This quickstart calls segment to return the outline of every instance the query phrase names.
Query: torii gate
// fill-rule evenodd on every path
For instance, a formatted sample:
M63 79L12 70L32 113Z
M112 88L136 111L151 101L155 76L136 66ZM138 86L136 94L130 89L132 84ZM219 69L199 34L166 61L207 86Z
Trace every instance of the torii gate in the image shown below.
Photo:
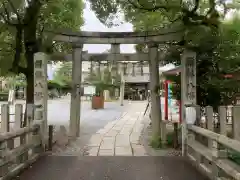
M117 64L117 71L120 71L121 78L120 95L120 104L122 107L124 98L125 80L126 80L124 77L125 75L136 76L136 70L135 72L136 67L136 63L139 63L141 67L141 73L137 75L138 79L139 77L144 78L143 70L143 66L144 62L148 62L148 53L123 53L119 54L103 53L89 53L86 51L84 51L82 57L82 62L87 61L95 62L99 63L99 72L101 68L102 69L101 65L105 64L101 62L112 62L113 58L116 66ZM72 61L72 54L56 53L51 55L50 59L54 61L62 61L60 60L68 61ZM128 63L132 64L132 71L129 75L125 70L124 63L125 65ZM162 56L158 58L159 63L163 57Z
M159 32L74 32L63 30L65 31L46 31L54 37L53 39L54 41L71 43L73 48L73 52L72 56L73 62L72 79L73 77L72 85L70 119L70 126L69 128L70 136L74 137L78 137L80 133L80 107L81 103L80 92L81 75L82 67L82 62L84 58L83 44L111 44L111 54L104 57L104 61L110 60L112 65L112 71L116 73L116 64L117 60L123 61L124 55L120 55L120 44L147 44L149 48L148 53L143 55L131 55L130 59L134 59L139 61L143 59L148 61L149 65L150 77L151 105L152 120L153 132L153 136L157 135L158 136L165 137L164 133L164 129L163 124L159 121L161 120L160 101L160 96L158 92L158 88L160 87L159 74L159 54L158 45L163 43L177 41L181 41L184 33L184 28L171 28L159 30ZM35 56L35 60L44 60L47 58L44 54L38 53ZM35 91L35 95L36 97L39 90L36 86ZM35 65L35 83L37 80L36 73L37 69ZM46 107L41 109L35 111L42 111L46 110ZM34 104L37 104L36 100ZM161 126L163 129L160 129ZM39 102L41 104L45 104Z

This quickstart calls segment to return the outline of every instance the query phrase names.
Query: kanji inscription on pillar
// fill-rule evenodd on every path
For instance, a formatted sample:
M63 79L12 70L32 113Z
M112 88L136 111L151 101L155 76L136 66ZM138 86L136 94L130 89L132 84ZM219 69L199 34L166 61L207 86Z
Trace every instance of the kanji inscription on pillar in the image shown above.
M38 78L42 78L43 74L42 75L42 71L36 71L34 75L35 75L35 78L40 79Z
M34 120L43 120L46 127L47 123L47 101L48 97L47 88L47 65L48 57L46 54L39 52L34 55L34 105L35 109L34 114Z
M189 53L188 55L188 53L186 54L185 65L185 71L186 76L185 78L186 86L186 100L190 103L195 104L196 102L196 62L195 53L193 52Z

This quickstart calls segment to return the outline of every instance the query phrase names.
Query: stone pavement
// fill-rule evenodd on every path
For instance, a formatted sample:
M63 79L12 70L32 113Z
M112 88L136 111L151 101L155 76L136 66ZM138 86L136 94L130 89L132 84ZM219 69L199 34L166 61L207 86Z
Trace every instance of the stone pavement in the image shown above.
M139 143L141 134L144 127L143 113L146 106L146 102L134 102L130 105L126 105L127 110L122 115L122 116L114 121L109 123L93 135L85 145L88 156L83 156L78 153L72 154L72 156L60 155L62 156L47 155L42 157L28 169L18 176L15 180L74 180L78 179L87 180L147 180L145 179L155 180L208 180L205 176L201 174L182 157L147 156L143 146Z
M85 148L89 156L147 156L146 152L143 146L139 143L141 134L144 127L143 120L143 114L146 107L146 102L132 102L125 111L120 118L107 124L105 127L96 132L90 139L88 143Z
M184 159L181 157L163 157L143 156L145 157L109 156L105 157L101 156L84 156L80 157L70 156L46 156L41 158L30 168L25 171L18 177L14 180L208 180L205 176L200 173Z

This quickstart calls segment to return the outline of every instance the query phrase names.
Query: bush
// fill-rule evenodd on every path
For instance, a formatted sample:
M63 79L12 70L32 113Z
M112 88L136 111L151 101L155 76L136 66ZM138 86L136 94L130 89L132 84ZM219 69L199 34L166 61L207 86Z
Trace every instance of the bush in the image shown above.
M165 147L170 148L174 148L174 138L175 134L174 131L170 131L172 132L168 132L166 135L166 142L164 145L160 136L157 136L153 137L150 143L150 146L154 148L155 149L159 149ZM181 128L179 128L177 129L178 133L178 136L181 135ZM179 136L177 141L179 142Z
M0 101L8 101L8 93L4 92L0 92Z
M155 136L153 137L152 138L150 144L151 147L155 149L159 149L163 147L162 141L160 136Z
M228 152L228 158L237 164L240 165L240 153L232 150L231 150L229 151Z
M50 80L48 82L48 89L58 89L62 87L63 86L58 83Z
M166 145L169 147L173 147L174 139L174 132L169 132L168 134L167 132L166 139Z

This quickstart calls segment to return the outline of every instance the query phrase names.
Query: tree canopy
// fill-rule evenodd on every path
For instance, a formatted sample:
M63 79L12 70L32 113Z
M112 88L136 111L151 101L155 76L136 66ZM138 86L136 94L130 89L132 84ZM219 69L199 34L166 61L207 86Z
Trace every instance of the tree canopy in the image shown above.
M154 13L156 18L157 17L156 13L161 14L162 19L172 23L176 21L181 20L184 25L197 25L218 26L219 21L219 17L223 16L229 11L233 9L238 9L240 6L237 1L228 1L206 0L193 0L195 1L189 0L184 1L168 0L169 1L161 0L151 0L147 1L143 0L89 0L91 4L91 7L101 22L107 24L105 23L111 22L112 19L117 16L122 12L125 16L127 21L133 22L137 22L139 20L139 16L146 18L150 17L153 18L152 14ZM222 11L217 10L221 9Z
M38 50L48 51L53 48L58 50L63 51L62 44L52 42L51 37L50 37L43 33L45 29L70 28L78 30L83 23L82 15L84 6L82 1L72 0L56 0L54 1L50 0L46 1L34 0L30 0L26 1L27 3L23 0L14 1L12 0L1 0L0 5L0 17L1 21L0 26L0 62L1 68L1 72L5 73L11 70L17 73L23 71L27 66L26 59L26 55L24 58L24 53L26 53L26 49L28 45L26 41L35 41ZM35 31L32 33L26 34L30 31ZM29 37L30 34L35 37Z
M239 81L235 74L236 72L239 73L239 68L240 63L239 54L239 44L240 20L237 16L231 20L221 24L220 33L216 36L212 36L210 35L206 36L208 43L204 42L199 44L198 48L195 50L197 54L197 101L199 105L205 106L209 105L213 106L217 110L217 105L226 105L231 104L236 93L239 93ZM175 49L174 51L170 51L166 60L168 62L172 62L177 65L180 65L180 59L181 49ZM180 100L180 76L168 76L166 77L176 83L176 85L173 89L176 98ZM232 75L236 77L230 78L226 77L226 75Z
M70 87L71 86L72 78L72 62L65 62L63 63L62 63L60 67L57 69L54 75L53 81L62 86Z
M69 50L65 44L53 42L50 36L44 33L44 29L69 28L78 30L83 23L82 15L84 6L82 0L16 0L0 0L0 45L1 43L0 52L0 59L1 75L5 74L10 71L17 74L21 73L25 74L27 82L27 102L32 103L33 101L33 69L34 53L42 51L43 52L51 52L54 50L60 51Z
M238 84L236 79L224 78L224 75L233 73L239 65L239 44L240 20L236 16L233 20L226 22L225 18L228 13L234 10L239 10L240 6L238 1L199 0L179 1L171 0L167 1L159 0L152 0L148 1L142 0L90 0L93 9L101 21L106 24L116 15L120 13L124 13L126 21L133 23L134 31L155 31L176 24L185 28L185 34L180 42L173 44L165 44L160 47L161 51L166 55L164 59L165 63L172 63L176 65L180 65L180 56L184 48L188 48L194 50L197 54L197 95L198 103L203 106L207 105L211 105L215 107L220 104L227 104L235 92L239 89ZM175 98L180 98L180 76L172 76L168 78L177 83L174 89ZM147 51L147 46L143 44L135 46L137 51Z

